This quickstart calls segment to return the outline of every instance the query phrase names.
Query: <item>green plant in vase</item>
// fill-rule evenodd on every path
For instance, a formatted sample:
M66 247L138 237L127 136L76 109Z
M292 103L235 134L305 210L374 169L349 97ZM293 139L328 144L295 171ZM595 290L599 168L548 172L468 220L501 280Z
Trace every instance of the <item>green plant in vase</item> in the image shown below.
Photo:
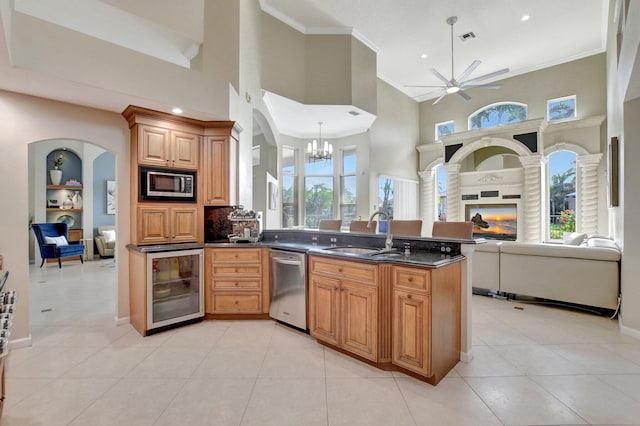
M54 185L60 185L62 178L62 170L58 170L64 163L65 159L62 152L54 157L53 162L53 169L49 170L51 182Z

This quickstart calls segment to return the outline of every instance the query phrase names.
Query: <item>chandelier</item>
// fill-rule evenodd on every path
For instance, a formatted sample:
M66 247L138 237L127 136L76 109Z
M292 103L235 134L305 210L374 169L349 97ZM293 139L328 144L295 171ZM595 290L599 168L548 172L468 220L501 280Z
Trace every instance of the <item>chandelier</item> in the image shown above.
M315 139L311 142L308 143L307 150L308 155L310 160L313 160L313 162L331 160L332 156L333 148L332 144L327 141L322 142L322 137L321 128L323 123L318 121L319 127L319 136L317 140Z

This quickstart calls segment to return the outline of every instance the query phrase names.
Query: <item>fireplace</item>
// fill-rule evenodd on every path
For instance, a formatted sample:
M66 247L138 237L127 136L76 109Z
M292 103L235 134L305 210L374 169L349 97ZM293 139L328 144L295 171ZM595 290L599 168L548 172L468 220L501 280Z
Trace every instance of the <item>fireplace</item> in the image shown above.
M517 238L517 204L466 204L466 220L474 222L473 233L474 238L481 238L505 240L515 241Z

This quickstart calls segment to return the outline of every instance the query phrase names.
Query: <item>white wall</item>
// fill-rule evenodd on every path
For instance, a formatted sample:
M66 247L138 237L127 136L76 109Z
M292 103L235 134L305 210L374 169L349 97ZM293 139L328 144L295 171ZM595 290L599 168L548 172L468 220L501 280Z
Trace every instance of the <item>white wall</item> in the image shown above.
M3 219L0 223L0 253L4 258L4 266L11 274L6 287L18 291L18 308L12 332L12 342L19 344L28 343L30 338L29 325L29 272L28 268L29 238L28 220L29 216L29 162L28 147L30 143L57 138L90 142L116 153L117 192L124 200L129 198L129 139L126 121L118 114L106 112L0 90L0 114L3 118L0 146L3 154L0 158L0 178L4 183L0 188L0 199L12 201L3 211ZM113 315L120 319L128 317L128 261L117 262L117 310ZM117 248L119 255L126 259L126 246L129 242L129 204L119 202L117 219L118 239Z
M640 180L640 169L637 165L637 161L640 157L640 146L637 142L640 138L640 102L639 98L640 76L638 51L640 47L640 2L630 1L629 5L619 58L617 54L616 42L619 23L615 8L616 0L610 0L609 5L607 48L607 111L608 117L607 140L615 136L620 139L620 206L611 208L611 226L618 244L622 247L621 276L622 297L621 318L622 331L640 338L640 284L638 280L640 273L640 263L636 262L640 255L640 223L636 220L640 209L640 193L637 189L637 184Z

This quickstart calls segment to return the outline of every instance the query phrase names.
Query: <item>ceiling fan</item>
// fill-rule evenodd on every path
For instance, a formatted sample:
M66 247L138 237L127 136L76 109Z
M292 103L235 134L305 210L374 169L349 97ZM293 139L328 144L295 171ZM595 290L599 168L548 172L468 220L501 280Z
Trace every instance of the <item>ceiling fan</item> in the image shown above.
M439 88L443 90L442 95L435 100L434 104L436 104L447 95L456 93L467 101L472 98L463 90L472 88L495 89L502 87L498 84L477 84L482 81L509 72L509 68L505 68L497 71L467 80L466 79L480 64L481 60L475 60L456 78L454 78L453 26L457 21L457 16L452 16L446 19L446 23L451 26L451 80L445 77L435 69L431 68L430 70L437 78L443 82L443 85L437 86L413 85L408 85L405 87Z

